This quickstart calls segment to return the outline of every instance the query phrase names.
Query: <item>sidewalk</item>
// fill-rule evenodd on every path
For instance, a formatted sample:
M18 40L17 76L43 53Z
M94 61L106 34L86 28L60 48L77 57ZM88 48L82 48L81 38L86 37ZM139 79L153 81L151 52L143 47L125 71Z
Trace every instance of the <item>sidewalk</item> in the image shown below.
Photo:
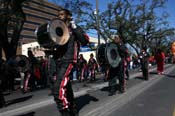
M53 97L48 95L50 92L49 88L44 90L41 90L29 93L23 94L19 91L16 91L14 92L10 95L5 96L5 98L7 102L7 106L3 108L0 109L0 116L10 116L9 114L13 115L18 114L25 111L30 111L30 110L46 106L47 105L55 103L53 100ZM98 80L95 82L91 83L85 82L86 83L81 83L73 82L73 88L75 96L76 97L78 97L84 95L90 90L97 90L102 88L108 86L108 82L103 82L103 75L99 75ZM130 73L130 79L132 79L136 77L141 75L143 73L141 72L135 71L132 73ZM156 69L156 67L153 67L149 70L151 71L155 71ZM168 64L165 66L166 68L171 66L172 65Z

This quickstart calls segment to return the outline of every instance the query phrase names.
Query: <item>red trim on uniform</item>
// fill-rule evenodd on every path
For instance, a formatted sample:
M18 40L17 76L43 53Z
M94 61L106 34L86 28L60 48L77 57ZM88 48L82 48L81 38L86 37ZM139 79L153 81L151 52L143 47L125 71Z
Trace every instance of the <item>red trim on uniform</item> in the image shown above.
M27 74L26 78L25 76L24 85L24 91L27 92L28 88L29 78L30 80L31 75L28 71Z
M89 41L90 39L88 35L86 34L85 35L84 33L85 39Z
M69 80L68 74L69 75L71 71L71 70L73 67L72 63L71 65L70 63L66 71L62 81L61 82L59 93L61 93L59 95L59 99L62 100L63 104L63 109L64 109L68 108L69 104L69 100L68 102L66 95L67 97L66 89L67 88L65 88Z
M74 49L74 55L73 62L76 63L77 63L78 49L77 51L78 47L77 42L75 42Z
M126 78L125 74L127 66L127 63L125 59L123 63L124 63L123 67L124 65L124 73L123 71L124 75L124 80L123 85L124 83L123 87L124 85L124 92L126 88Z

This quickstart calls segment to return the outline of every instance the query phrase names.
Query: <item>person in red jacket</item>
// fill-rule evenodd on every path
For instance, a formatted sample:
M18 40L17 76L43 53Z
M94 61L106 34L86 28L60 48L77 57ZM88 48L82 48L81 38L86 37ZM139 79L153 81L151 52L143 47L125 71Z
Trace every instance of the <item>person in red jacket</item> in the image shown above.
M165 55L163 51L160 49L158 49L156 55L155 54L155 58L157 65L157 73L159 74L163 74L164 68Z

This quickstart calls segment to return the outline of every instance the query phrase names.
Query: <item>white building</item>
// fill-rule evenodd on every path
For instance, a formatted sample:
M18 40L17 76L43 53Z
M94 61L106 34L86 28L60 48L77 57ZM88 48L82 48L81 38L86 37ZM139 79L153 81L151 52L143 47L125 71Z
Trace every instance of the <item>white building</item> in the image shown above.
M45 54L43 50L42 52L42 48L41 50L40 46L38 42L31 42L33 43L23 44L21 48L22 48L22 55L24 55L29 56L27 54L28 50L32 50L35 57L45 57Z
M24 55L28 56L27 53L27 52L29 49L32 50L36 58L37 57L45 57L45 54L43 50L45 49L41 48L38 42L31 42L33 43L23 44L22 47L22 55ZM93 37L90 37L90 46L94 48L92 50L89 46L81 47L80 52L81 55L82 53L84 57L88 62L91 53L95 54L93 55L96 56L96 52L95 50L98 45L98 39ZM103 42L104 44L104 40L100 40L102 44Z

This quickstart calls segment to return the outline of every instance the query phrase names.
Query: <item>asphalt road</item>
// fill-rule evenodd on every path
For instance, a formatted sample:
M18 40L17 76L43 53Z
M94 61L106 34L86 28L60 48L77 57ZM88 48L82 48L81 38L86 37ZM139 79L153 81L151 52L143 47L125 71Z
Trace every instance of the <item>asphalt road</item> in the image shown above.
M131 72L131 79L127 83L127 89L126 93L122 94L117 94L113 96L108 96L108 91L107 82L103 82L100 78L97 82L93 83L81 83L73 84L75 94L80 116L175 116L174 112L175 104L175 89L174 91L175 85L175 71L174 73L175 67L172 65L166 65L165 75L157 75L155 71L153 70L150 71L150 80L146 81L141 78L141 72L135 71ZM47 89L45 90L41 90L36 92L25 94L25 95L17 93L12 95L7 96L6 99L9 103L6 108L0 109L0 116L59 116L56 106L53 100L52 96L48 96L49 90Z
M111 112L108 116L116 116L116 114L119 116L175 116L175 73L173 69L173 72L169 73L164 73L166 74L155 78L162 78L157 83L147 90L142 93L131 101L119 109L114 111L115 112Z

